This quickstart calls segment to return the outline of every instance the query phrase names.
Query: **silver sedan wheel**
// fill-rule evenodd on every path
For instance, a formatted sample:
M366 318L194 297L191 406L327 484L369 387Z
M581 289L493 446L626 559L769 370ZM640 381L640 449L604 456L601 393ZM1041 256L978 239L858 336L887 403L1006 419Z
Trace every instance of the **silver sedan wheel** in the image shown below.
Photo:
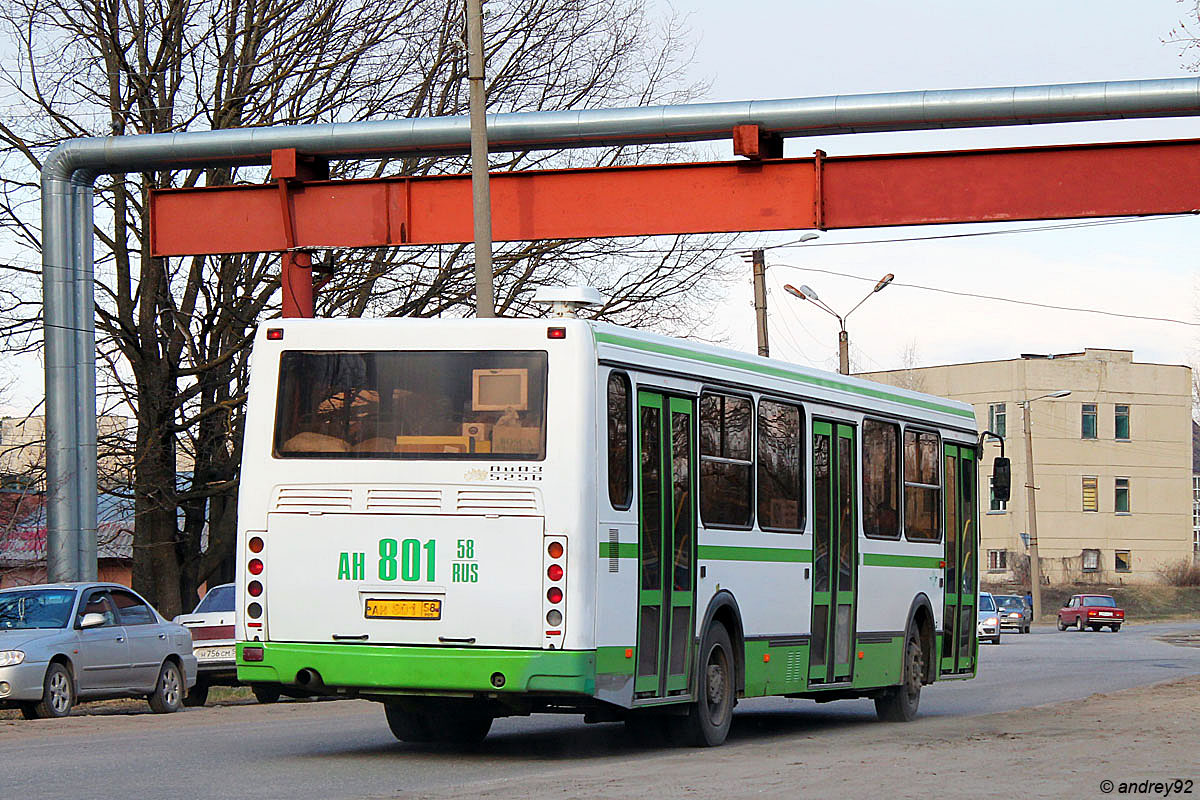
M65 715L70 709L72 705L72 689L69 678L64 671L54 671L51 676L47 687L49 704L56 715Z
M162 678L163 686L162 688L163 698L169 706L175 706L180 702L181 694L179 676L177 670L165 670Z
M184 685L182 675L177 664L172 661L166 661L161 668L155 690L148 698L152 710L156 713L172 713L182 708L184 693Z

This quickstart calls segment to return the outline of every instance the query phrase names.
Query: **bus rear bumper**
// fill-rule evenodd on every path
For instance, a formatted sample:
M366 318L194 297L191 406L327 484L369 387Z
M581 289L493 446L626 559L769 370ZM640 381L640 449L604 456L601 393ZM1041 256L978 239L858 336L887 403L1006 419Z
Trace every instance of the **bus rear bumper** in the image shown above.
M265 682L299 685L298 675L305 669L316 671L325 687L356 689L366 692L464 692L572 694L591 696L595 695L595 651L492 649L341 644L239 642L237 646L237 676L242 682ZM263 648L262 660L246 663L242 652L246 646Z

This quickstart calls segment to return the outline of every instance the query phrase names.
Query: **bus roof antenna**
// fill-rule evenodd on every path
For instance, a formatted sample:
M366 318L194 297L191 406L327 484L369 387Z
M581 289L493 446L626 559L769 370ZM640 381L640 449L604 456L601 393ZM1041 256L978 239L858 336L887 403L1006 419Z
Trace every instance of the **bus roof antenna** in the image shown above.
M561 318L576 318L579 309L589 306L603 305L607 300L597 289L590 287L541 287L531 300L535 303L551 306L551 316Z

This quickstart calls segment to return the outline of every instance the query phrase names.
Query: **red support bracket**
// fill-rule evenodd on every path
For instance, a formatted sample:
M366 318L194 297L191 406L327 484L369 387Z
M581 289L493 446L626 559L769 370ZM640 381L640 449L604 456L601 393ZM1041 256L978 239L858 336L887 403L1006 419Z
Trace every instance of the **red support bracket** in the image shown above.
M814 152L814 177L813 181L814 227L819 230L827 230L825 222L825 191L824 180L826 152L817 148Z
M756 124L746 124L734 126L733 133L734 155L743 156L751 160L758 161L765 159L778 159L783 157L783 139L780 134L764 131Z
M312 250L297 250L293 192L303 190L304 181L329 180L328 161L300 154L294 149L272 150L271 166L273 178L278 186L286 248L281 257L282 317L287 318L312 318L315 314Z

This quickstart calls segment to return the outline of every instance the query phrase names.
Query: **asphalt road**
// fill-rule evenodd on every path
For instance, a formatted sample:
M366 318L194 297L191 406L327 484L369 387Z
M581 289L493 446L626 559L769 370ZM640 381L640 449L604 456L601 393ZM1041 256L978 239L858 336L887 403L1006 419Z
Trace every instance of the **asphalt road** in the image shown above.
M362 701L280 703L275 706L240 705L189 710L167 717L150 714L76 716L66 720L0 722L0 796L25 798L156 797L182 798L239 797L303 799L388 796L497 779L513 780L513 796L520 796L520 778L588 764L599 774L619 770L626 761L661 758L668 751L635 745L619 724L585 725L579 717L541 716L498 720L483 747L470 753L397 743L389 733L380 706ZM973 681L937 683L922 694L921 709L923 716L970 716L1078 698L1200 673L1200 647L1165 644L1158 637L1190 634L1200 643L1200 623L1126 626L1119 634L1065 632L1040 629L1029 635L1005 634L1000 646L982 645L980 676ZM877 725L870 701L844 701L818 705L809 701L763 698L740 703L730 736L733 742L770 741L779 737L815 737L835 727Z

